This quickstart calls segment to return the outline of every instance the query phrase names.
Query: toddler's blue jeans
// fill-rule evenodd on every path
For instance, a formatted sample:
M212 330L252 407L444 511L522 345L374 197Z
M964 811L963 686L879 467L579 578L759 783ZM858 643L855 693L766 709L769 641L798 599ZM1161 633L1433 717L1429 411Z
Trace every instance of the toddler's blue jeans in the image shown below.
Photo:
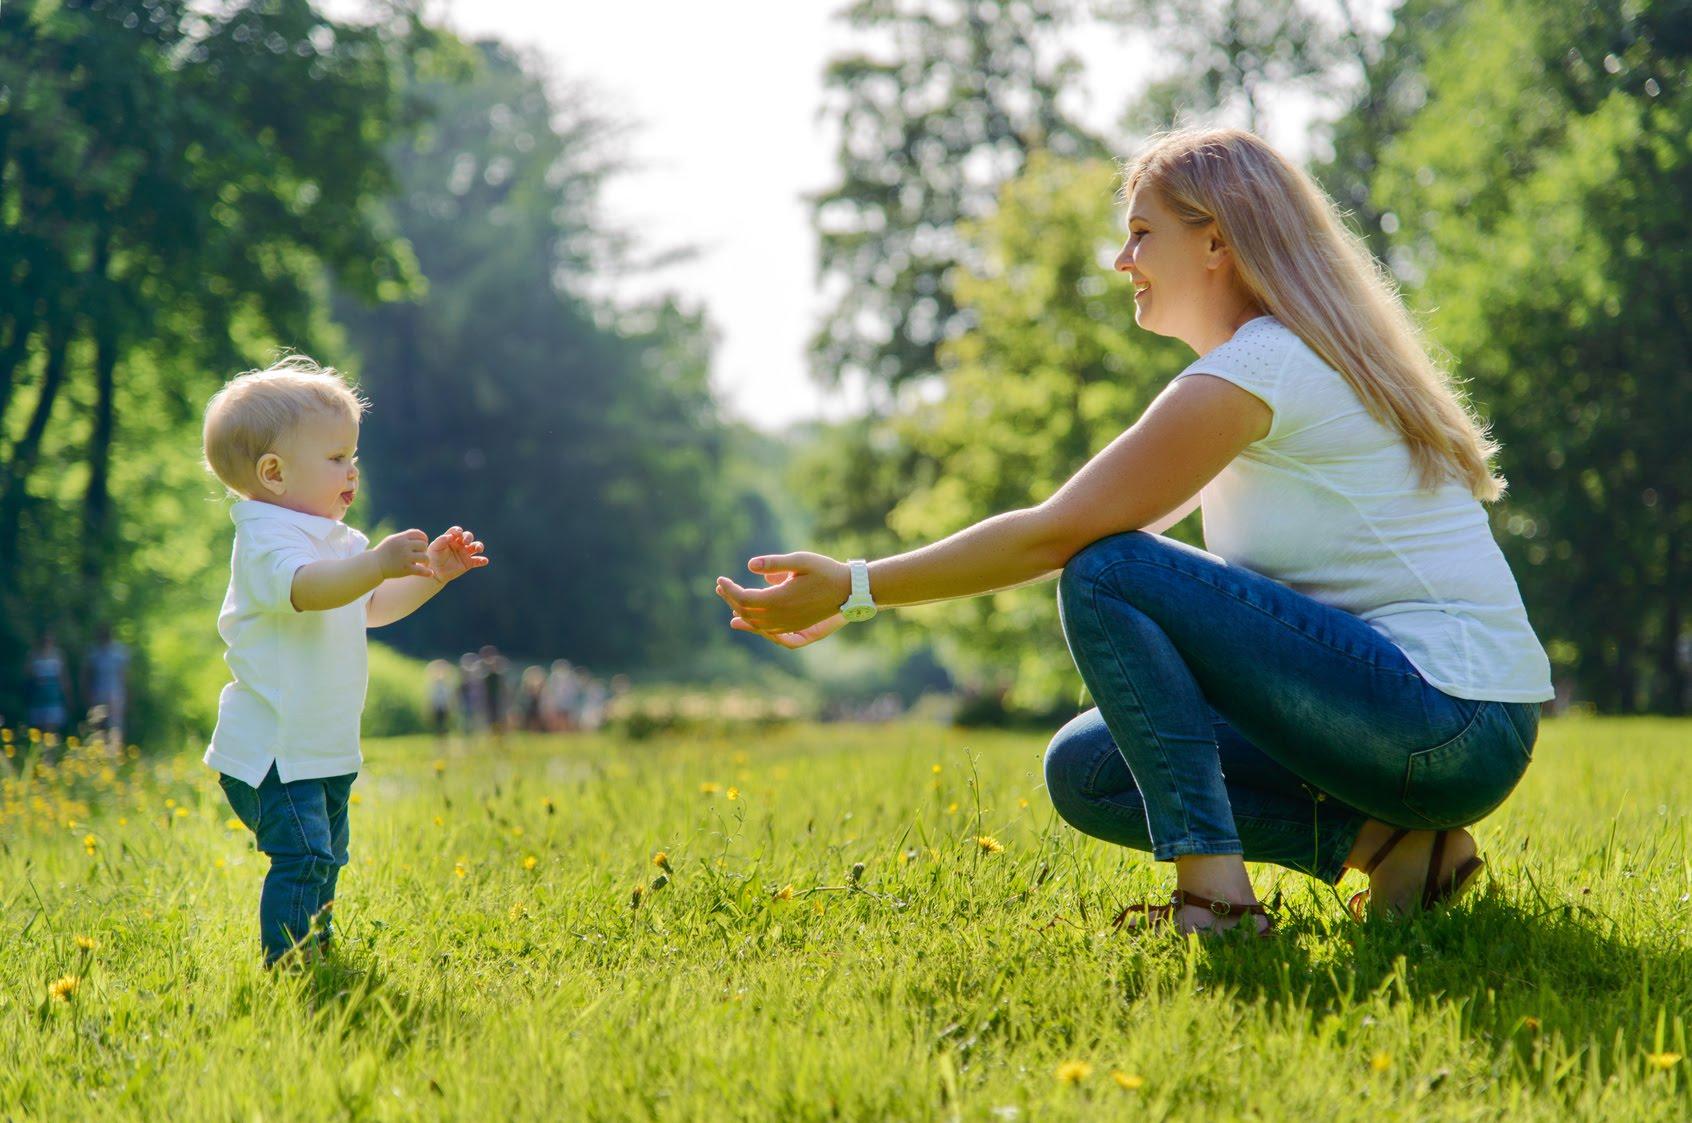
M274 763L257 790L232 776L220 775L220 784L234 813L256 836L258 849L271 860L260 897L260 932L264 958L268 966L313 933L312 921L317 920L315 938L325 947L332 936L332 910L339 870L348 862L348 801L355 774L282 783Z

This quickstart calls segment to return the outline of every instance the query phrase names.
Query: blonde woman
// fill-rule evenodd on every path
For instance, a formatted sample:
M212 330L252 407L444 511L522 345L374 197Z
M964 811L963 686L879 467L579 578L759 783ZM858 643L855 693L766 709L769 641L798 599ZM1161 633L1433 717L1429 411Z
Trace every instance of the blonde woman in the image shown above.
M1124 910L1190 930L1272 926L1247 877L1244 860L1271 862L1335 882L1351 867L1369 873L1370 889L1352 904L1394 914L1435 906L1462 893L1482 867L1467 827L1498 806L1525 772L1537 734L1539 703L1552 697L1548 664L1482 508L1505 488L1488 464L1497 450L1432 357L1390 281L1311 179L1255 135L1235 130L1184 130L1156 138L1127 169L1128 238L1114 265L1132 281L1136 324L1187 343L1200 356L1166 386L1142 417L1039 506L997 515L931 545L866 565L800 553L751 559L764 589L717 580L737 627L798 648L885 607L976 595L1056 574L1064 637L1096 705L1054 737L1044 762L1049 793L1060 814L1079 830L1174 863L1176 888L1170 904ZM1158 533L1201 505L1207 553Z

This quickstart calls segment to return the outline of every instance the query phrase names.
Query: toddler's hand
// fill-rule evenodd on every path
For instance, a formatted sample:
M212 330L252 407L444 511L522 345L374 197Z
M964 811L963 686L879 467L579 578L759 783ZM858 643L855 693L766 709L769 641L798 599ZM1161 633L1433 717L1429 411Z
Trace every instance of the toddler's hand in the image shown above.
M428 561L429 542L425 533L415 528L385 537L372 551L377 558L383 579L412 575L429 576L431 571Z
M473 569L484 567L489 564L489 560L484 554L484 544L476 540L471 532L454 526L429 544L427 552L430 566L436 580L443 585Z

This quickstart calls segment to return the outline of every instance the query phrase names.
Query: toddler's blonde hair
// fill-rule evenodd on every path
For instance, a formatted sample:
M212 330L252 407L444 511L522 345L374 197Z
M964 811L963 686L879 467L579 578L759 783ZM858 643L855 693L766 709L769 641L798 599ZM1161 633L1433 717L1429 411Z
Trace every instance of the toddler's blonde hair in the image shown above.
M230 491L249 498L259 493L257 462L306 418L325 413L341 415L357 422L368 407L368 402L353 389L334 368L324 367L305 355L288 355L262 370L248 371L231 380L210 399L206 408L203 435L204 458L209 468Z

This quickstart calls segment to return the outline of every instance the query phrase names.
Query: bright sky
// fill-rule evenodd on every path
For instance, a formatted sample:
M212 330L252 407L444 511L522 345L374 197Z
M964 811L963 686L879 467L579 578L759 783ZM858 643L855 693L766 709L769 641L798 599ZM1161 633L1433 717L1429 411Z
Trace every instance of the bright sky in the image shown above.
M638 234L647 250L692 245L700 251L693 259L623 283L621 295L633 297L664 288L704 304L720 336L714 364L717 388L730 413L769 430L803 418L844 416L858 408L852 394L826 394L809 378L805 347L824 311L816 291L816 242L805 197L835 181L832 126L818 120L825 62L858 42L832 15L841 0L739 0L731 5L659 0L624 3L530 0L445 0L446 21L463 36L492 35L541 55L558 77L591 85L603 113L632 125L625 143L635 170L612 181L603 202L608 219ZM1096 28L1071 36L1088 74L1078 110L1085 122L1108 136L1129 95L1156 61L1152 51L1122 42L1115 31Z

